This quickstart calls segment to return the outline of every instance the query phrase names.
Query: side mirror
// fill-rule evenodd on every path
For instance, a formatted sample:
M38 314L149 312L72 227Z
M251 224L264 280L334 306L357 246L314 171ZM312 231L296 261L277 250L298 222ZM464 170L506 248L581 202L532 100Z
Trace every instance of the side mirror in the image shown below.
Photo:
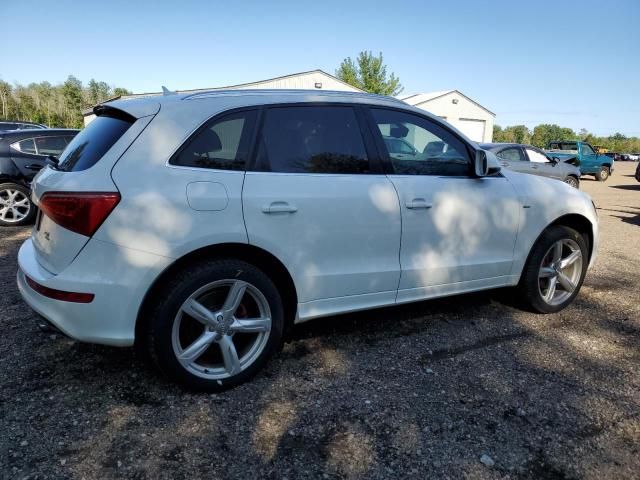
M560 162L560 159L559 158L554 156L555 157L550 157L550 159L551 163L556 164Z
M486 152L483 150L477 150L475 154L474 163L474 172L477 177L483 177L489 175L489 167Z

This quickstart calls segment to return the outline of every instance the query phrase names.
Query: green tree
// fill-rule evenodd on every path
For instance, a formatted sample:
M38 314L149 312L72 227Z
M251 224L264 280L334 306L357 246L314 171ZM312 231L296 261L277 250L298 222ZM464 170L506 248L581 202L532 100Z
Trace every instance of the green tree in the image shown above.
M66 126L74 128L81 128L83 125L82 110L83 106L83 93L82 82L75 77L70 75L66 81L62 84L61 92L63 96L66 109L64 117Z
M532 144L541 148L545 148L549 142L557 140L573 140L577 138L576 132L569 128L564 128L554 124L541 124L534 128L531 140Z
M113 89L113 95L114 97L119 96L131 95L133 93L125 88L117 87Z
M347 83L370 93L394 96L402 92L403 88L399 79L392 73L387 76L387 68L383 61L383 57L381 52L376 58L369 50L360 52L356 61L348 57L342 61L336 72L336 77Z

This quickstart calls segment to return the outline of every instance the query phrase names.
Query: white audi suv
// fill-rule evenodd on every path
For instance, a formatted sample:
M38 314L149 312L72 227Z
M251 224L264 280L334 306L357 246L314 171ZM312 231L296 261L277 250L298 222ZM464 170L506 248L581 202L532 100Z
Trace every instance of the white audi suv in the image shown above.
M506 286L516 287L526 308L543 313L560 311L574 299L595 256L598 237L597 214L588 195L559 181L500 169L497 158L436 117L389 97L341 92L244 90L174 94L108 102L95 108L96 118L65 148L56 167L48 166L35 177L32 196L40 210L32 234L19 251L18 286L26 302L51 325L78 341L143 348L167 375L189 386L211 391L235 385L253 376L287 339L293 324L336 314Z

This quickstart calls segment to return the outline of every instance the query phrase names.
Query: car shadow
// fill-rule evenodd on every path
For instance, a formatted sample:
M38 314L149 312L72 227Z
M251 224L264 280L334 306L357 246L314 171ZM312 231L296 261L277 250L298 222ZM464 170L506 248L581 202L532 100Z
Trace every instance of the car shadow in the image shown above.
M640 183L636 184L638 185L612 185L611 188L614 188L623 190L627 190L636 191L640 190Z

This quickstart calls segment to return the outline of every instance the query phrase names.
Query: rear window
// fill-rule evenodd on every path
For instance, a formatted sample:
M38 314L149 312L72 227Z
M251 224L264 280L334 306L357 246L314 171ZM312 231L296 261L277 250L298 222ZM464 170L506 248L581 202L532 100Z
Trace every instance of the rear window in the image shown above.
M132 124L131 121L110 116L103 115L97 117L84 129L74 138L60 156L58 170L69 172L86 170L96 164L104 155L122 136Z

